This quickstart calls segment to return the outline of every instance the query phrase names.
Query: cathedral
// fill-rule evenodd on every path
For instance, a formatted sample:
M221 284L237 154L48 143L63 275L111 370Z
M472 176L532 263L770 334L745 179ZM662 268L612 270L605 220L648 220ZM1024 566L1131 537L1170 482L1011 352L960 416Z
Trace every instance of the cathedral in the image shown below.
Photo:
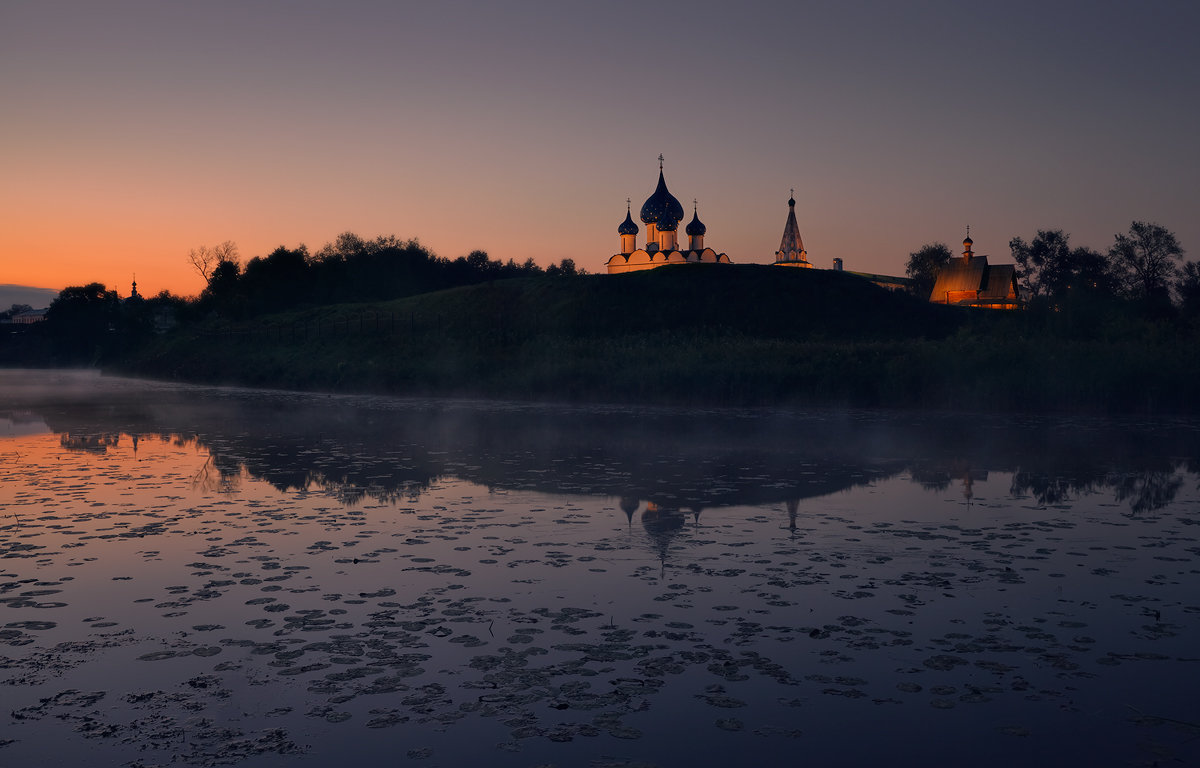
M657 187L641 208L639 217L646 226L646 241L644 247L637 248L638 225L632 220L629 200L625 220L617 227L622 249L607 261L607 273L613 274L651 269L670 264L697 263L731 263L727 255L704 246L707 227L698 219L698 209L694 201L693 217L684 230L688 240L686 249L679 248L678 229L685 215L683 205L668 191L663 172L663 157L659 155L660 171Z

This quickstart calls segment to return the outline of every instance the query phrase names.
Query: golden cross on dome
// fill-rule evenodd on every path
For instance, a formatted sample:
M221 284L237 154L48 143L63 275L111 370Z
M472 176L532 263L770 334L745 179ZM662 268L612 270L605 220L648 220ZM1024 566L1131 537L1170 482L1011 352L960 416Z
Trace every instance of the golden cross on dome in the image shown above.
M658 158L660 165L660 172L663 168L663 166L664 158L661 152Z

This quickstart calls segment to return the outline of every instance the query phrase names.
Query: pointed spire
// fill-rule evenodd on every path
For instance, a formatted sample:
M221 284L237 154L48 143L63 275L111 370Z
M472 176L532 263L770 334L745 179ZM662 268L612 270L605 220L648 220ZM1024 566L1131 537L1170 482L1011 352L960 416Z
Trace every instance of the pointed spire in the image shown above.
M776 263L796 263L804 266L808 266L807 256L800 233L795 213L794 188L788 201L789 211L779 249L776 253Z

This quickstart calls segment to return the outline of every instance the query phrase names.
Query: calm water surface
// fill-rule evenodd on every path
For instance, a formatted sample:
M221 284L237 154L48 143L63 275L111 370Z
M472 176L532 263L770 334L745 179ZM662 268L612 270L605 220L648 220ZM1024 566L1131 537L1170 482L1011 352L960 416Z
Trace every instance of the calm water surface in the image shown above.
M72 373L0 372L0 765L329 765L357 761L450 766L1014 765L1200 765L1199 432L1195 423L836 412L666 410L338 397L155 384Z

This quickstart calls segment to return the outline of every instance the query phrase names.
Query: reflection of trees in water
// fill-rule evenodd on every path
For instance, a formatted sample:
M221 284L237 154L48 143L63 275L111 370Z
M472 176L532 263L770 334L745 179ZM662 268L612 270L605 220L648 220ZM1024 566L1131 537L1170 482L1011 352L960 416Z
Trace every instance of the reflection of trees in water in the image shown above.
M1031 496L1042 506L1062 505L1078 499L1083 496L1111 492L1116 502L1127 503L1132 515L1158 510L1173 502L1184 483L1184 472L1188 472L1187 463L1177 467L1146 469L1139 471L1075 471L1071 473L1053 473L1019 470L1013 474L1010 492L1014 497Z
M988 481L988 470L973 467L970 461L963 459L957 459L943 464L915 463L908 469L911 479L927 491L943 492L949 489L952 483L960 483L963 498L969 503L974 497L974 483Z
M109 448L116 448L119 444L119 434L97 433L75 433L67 432L60 435L60 443L62 447L70 451L93 453L101 454L106 453Z
M196 445L210 452L209 464L215 469L220 483L210 489L219 492L228 492L234 489L244 473L267 482L280 491L286 493L318 491L332 497L345 506L355 506L369 500L390 505L402 501L416 501L437 477L423 472L413 478L385 462L361 454L355 459L348 456L345 464L333 461L331 470L311 468L303 460L301 454L316 454L311 448L272 444L257 452L247 451L243 445L238 453L233 453L233 447L226 444L206 445L202 439L196 437Z
M1161 509L1172 502L1183 484L1183 477L1172 471L1151 471L1140 473L1125 473L1111 478L1116 500L1121 502L1128 501L1131 512L1137 514Z
M803 500L873 483L906 470L922 488L943 493L957 483L968 500L989 471L1014 472L1011 492L1050 506L1108 488L1134 512L1160 508L1174 499L1183 482L1171 457L1191 457L1188 472L1200 465L1200 432L1187 425L1122 425L1096 420L1024 420L1002 417L972 417L969 431L957 415L755 411L741 412L587 408L445 401L399 401L188 388L173 394L139 392L134 382L123 400L102 403L92 398L37 411L69 450L106 451L120 435L174 435L212 453L211 464L197 477L198 486L229 489L246 474L288 493L320 490L344 503L413 501L440 477L454 477L489 487L622 498L620 507L631 523L640 502L677 510L706 507L787 505L791 530Z
M192 489L205 493L228 494L233 493L241 487L241 481L243 474L239 466L236 470L221 466L216 456L210 452L202 466L192 478Z
M1042 506L1051 506L1065 503L1081 493L1093 493L1095 488L1095 481L1089 481L1084 484L1067 477L1021 470L1013 474L1009 492L1013 497L1032 496Z

